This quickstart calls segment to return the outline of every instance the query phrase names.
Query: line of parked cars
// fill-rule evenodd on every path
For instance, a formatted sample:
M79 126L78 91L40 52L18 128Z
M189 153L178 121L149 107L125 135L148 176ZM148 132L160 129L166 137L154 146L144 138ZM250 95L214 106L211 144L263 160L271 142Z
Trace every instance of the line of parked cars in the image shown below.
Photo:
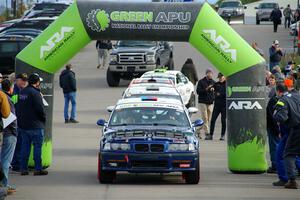
M107 107L107 111L111 113L108 121L101 119L96 123L103 128L98 157L98 179L100 183L113 183L117 176L117 172L142 173L169 173L174 172L181 173L183 178L187 184L197 184L200 178L199 153L199 141L196 135L196 128L203 126L203 120L195 120L192 124L190 116L198 111L191 102L187 101L185 95L181 90L191 90L190 93L194 93L194 86L190 87L182 88L181 82L191 83L181 72L172 70L162 69L155 69L157 70L147 72L139 78L133 79L116 105Z
M52 2L42 2L34 5L30 10L26 11L20 19L16 19L4 22L0 24L0 73L5 74L9 74L15 71L15 58L17 54L29 44L29 43L46 29L69 5L68 3L60 2L50 3Z

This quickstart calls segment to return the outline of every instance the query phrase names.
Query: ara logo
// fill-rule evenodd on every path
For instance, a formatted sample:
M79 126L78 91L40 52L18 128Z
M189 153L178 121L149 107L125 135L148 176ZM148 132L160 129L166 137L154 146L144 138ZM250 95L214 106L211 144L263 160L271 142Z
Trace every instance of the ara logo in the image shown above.
M41 45L40 52L40 59L42 59L44 57L45 53L50 51L60 42L64 39L66 34L72 31L73 31L74 28L72 27L62 27L60 31L61 32L57 32L47 41L46 45L42 46Z
M229 109L230 110L261 110L263 109L261 105L260 105L258 101L255 101L254 103L250 101L238 101L236 102L234 101L230 104Z
M229 54L231 55L231 59L235 62L237 61L237 53L236 49L231 49L231 44L220 35L217 35L217 34L216 30L209 29L207 30L203 30L204 33L209 34L210 38L215 44L219 46L219 47L224 53Z

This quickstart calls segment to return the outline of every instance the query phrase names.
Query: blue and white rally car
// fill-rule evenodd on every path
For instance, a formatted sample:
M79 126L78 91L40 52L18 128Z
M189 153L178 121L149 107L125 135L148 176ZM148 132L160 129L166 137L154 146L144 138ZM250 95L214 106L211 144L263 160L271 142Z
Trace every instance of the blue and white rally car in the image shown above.
M199 181L199 142L195 132L195 128L203 125L203 120L197 120L192 124L189 118L189 114L197 113L197 108L192 107L187 110L180 100L144 96L140 98L120 99L112 111L110 118L108 122L102 119L98 120L97 124L104 127L100 145L98 167L98 178L100 183L112 183L115 179L118 171L126 171L132 173L159 173L182 172L183 177L188 184L197 184Z

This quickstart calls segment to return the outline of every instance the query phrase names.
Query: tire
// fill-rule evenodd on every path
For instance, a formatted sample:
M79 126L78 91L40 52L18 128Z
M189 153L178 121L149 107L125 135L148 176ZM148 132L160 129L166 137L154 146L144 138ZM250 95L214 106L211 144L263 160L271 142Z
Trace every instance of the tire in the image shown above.
M195 107L196 105L196 98L194 93L192 93L189 101L187 105L187 108L191 107Z
M156 62L156 69L159 69L161 67L159 58Z
M98 159L98 179L99 183L104 184L114 183L112 182L114 181L116 176L116 172L114 171L108 171L102 170L101 163L101 158L99 154Z
M183 172L183 175L185 179L186 184L198 184L200 179L200 171L199 160L195 161L197 162L196 165L196 170L192 171Z
M106 76L107 82L107 84L111 87L115 87L119 86L120 78L120 76L116 73L111 72L108 67Z
M174 70L174 59L170 57L168 62L166 66L167 66L168 70Z

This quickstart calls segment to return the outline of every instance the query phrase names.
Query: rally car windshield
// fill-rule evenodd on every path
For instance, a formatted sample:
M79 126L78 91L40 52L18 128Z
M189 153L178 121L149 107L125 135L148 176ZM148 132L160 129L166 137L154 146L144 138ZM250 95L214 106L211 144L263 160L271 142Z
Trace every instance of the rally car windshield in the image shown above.
M152 93L154 94L147 93L147 96L154 96L160 98L169 98L179 100L181 101L181 97L178 95L174 95L162 94L158 94ZM138 94L128 94L124 96L126 97L124 98L139 98L144 95Z
M142 78L146 78L161 79L168 79L172 81L174 84L175 82L175 78L172 76L163 75L155 74L146 74L142 76Z
M108 126L118 126L135 125L139 126L143 125L156 126L162 125L171 126L186 127L190 127L189 121L183 109L179 109L160 107L143 107L119 108L117 107L113 113Z

